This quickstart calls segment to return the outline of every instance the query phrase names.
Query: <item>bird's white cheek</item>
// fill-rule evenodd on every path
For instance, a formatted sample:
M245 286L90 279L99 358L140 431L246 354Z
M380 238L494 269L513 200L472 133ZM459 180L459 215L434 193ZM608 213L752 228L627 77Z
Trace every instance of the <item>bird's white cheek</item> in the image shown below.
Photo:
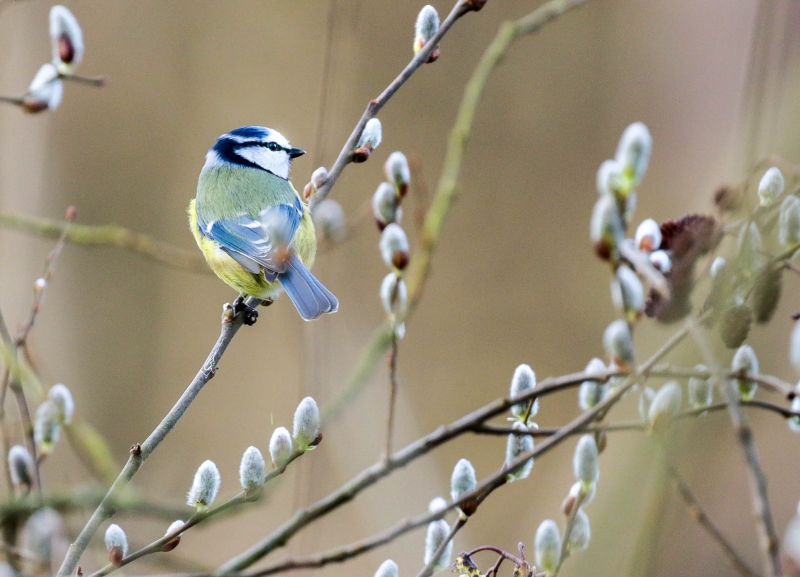
M248 147L237 150L236 153L243 158L276 175L284 179L288 179L289 173L289 162L288 155L283 152L274 152L262 147Z

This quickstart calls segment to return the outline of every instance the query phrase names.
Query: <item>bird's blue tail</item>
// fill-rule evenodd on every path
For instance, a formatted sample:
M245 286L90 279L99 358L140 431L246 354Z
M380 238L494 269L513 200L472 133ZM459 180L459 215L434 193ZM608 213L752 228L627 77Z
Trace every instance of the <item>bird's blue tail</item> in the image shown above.
M322 285L302 263L297 256L293 255L289 261L286 271L278 275L277 279L283 287L303 319L307 321L317 319L322 313L332 313L338 311L338 299Z

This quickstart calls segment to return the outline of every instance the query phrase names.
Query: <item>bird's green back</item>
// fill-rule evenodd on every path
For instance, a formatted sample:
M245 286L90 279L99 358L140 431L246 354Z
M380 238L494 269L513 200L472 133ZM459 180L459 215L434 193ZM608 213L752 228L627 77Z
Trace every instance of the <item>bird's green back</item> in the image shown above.
M227 218L244 213L254 218L258 218L263 210L268 206L279 204L293 204L298 195L290 182L263 170L238 166L222 166L203 170L199 178L196 199L198 213L206 222Z

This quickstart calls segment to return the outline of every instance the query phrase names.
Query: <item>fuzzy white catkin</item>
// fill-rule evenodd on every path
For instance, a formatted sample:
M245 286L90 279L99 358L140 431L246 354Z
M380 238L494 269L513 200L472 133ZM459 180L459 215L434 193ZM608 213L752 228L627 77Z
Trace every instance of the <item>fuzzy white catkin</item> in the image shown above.
M51 8L49 15L49 29L52 49L53 63L59 66L62 72L69 72L81 63L84 53L84 42L81 28L77 20L70 10L61 5L56 5ZM65 33L68 37L73 49L72 61L68 63L62 62L59 43L62 35Z
M603 162L598 169L596 177L596 185L598 194L613 196L617 190L622 178L623 168L616 160L609 159Z
M370 118L367 122L361 135L356 148L364 146L368 146L374 149L378 147L382 140L382 128L380 120L376 118Z
M604 395L604 384L597 381L585 381L581 383L578 392L578 402L579 408L584 411L591 409L601 401ZM606 371L606 366L601 359L595 357L589 361L584 372L595 375L600 374Z
M785 185L785 180L780 170L776 167L771 167L765 173L760 180L758 190L758 194L761 206L771 206L783 192Z
M710 269L710 273L712 277L716 277L719 273L726 265L726 259L723 257L716 257L712 263Z
M63 94L63 82L58 76L58 71L54 65L50 63L45 63L38 71L28 88L28 93L24 98L26 106L42 109L56 110L59 106L62 100Z
M415 23L415 39L416 37L415 47L418 46L417 50L423 46L431 38L435 35L439 28L440 22L438 13L433 6L425 5L419 13ZM422 42L418 43L421 38Z
M732 371L742 371L753 374L758 374L759 370L758 360L756 354L750 345L744 344L739 347L734 355L731 366ZM756 382L750 381L743 379L737 379L739 390L743 400L751 400L756 392L758 385Z
M12 484L18 487L21 486L31 487L33 483L34 460L27 448L18 444L11 447L8 452L8 459L9 471Z
M217 466L211 460L205 460L198 469L187 497L187 504L202 510L210 506L216 497L220 487L221 481L221 477Z
M312 174L310 180L315 190L317 190L323 186L327 183L329 179L329 175L328 171L326 167L322 166L317 168ZM319 210L319 207L316 208Z
M407 310L408 296L407 287L402 277L398 277L394 272L390 272L382 281L380 291L381 302L385 311L399 319L404 318Z
M713 400L713 388L711 380L707 378L695 377L690 377L688 381L688 390L689 402L693 408L698 408L705 407L711 404ZM707 371L707 366L700 364L694 368L699 371Z
M245 491L251 490L261 486L265 480L265 461L262 454L256 447L250 446L244 451L240 464L240 484Z
M543 570L549 575L553 574L560 560L560 554L562 545L560 532L556 523L551 519L547 519L540 524L536 532L535 539L535 556L537 569Z
M616 200L611 195L603 194L599 198L595 204L590 222L590 238L592 243L596 245L601 242L613 247L617 246L619 238L622 236L622 229L621 218Z
M649 254L650 263L663 274L669 273L671 269L671 260L668 254L662 250L657 250Z
M528 364L520 364L515 370L511 381L510 390L510 397L516 397L526 393L534 389L536 385L536 374ZM511 408L512 414L518 418L524 418L529 402L514 404ZM536 415L538 411L538 399L536 399L531 410L531 416Z
M24 525L22 548L32 553L40 560L49 564L56 552L55 548L59 546L59 542L66 539L63 520L57 511L49 507L43 507L31 515Z
M604 347L613 360L617 360L627 365L634 365L634 351L631 333L628 324L621 319L617 319L610 324L605 330L603 338Z
M409 245L407 237L402 228L397 223L391 223L386 226L382 233L379 245L382 258L385 264L390 268L394 269L393 258L396 252L409 253Z
M447 522L443 518L429 523L426 534L424 556L423 561L426 566L432 561L436 552L449 533L450 528ZM433 565L434 572L440 571L449 565L453 547L452 539L446 546L442 553L436 560Z
M796 413L800 413L800 383L799 381L795 388L795 396L792 402L790 407L792 411ZM795 432L800 432L800 417L790 417L787 422L790 429ZM798 505L798 511L800 514L800 502Z
M505 465L507 466L518 459L522 454L533 450L534 446L534 440L532 435L518 435L513 433L508 435L507 441ZM515 480L524 479L529 476L534 464L534 459L530 458L525 462L523 466L516 471L507 475L507 480L510 482ZM521 432L527 432L529 429L522 423L518 421L513 424L514 429Z
M373 577L398 577L399 573L399 570L397 565L394 561L389 559L383 562L379 567L375 573Z
M126 557L128 550L128 543L126 535L123 529L118 524L112 524L107 529L105 533L105 544L108 551L115 547L119 547L122 551L122 557Z
M641 281L634 271L626 266L618 266L615 281L612 281L612 300L615 304L624 314L631 323L636 320L644 308L645 301L644 296L644 289Z
M37 409L34 424L34 439L40 454L45 455L49 454L52 450L53 446L57 443L60 437L60 420L58 407L49 399L43 402Z
M654 219L650 218L643 221L637 228L635 235L635 245L641 250L651 252L659 249L662 241L662 236L660 227Z
M463 458L458 461L453 470L451 477L451 496L454 501L458 500L461 496L472 491L476 488L477 484L475 469L469 460Z
M782 203L780 208L778 234L779 232L779 242L785 245L791 245L800 242L800 200L795 196L788 196Z
M588 547L591 536L590 522L588 516L581 507L576 512L573 526L568 539L568 550L572 553L584 550Z
M372 208L375 219L384 227L391 223L400 223L402 213L398 205L399 201L395 187L390 182L381 182L372 197Z
M52 386L48 392L48 397L58 408L62 424L71 424L74 413L75 406L73 397L68 387L63 384L59 383Z
M636 122L629 125L625 130L619 142L615 158L622 167L627 175L633 178L635 185L641 181L647 169L652 149L652 137L646 125L641 122Z
M314 222L319 229L323 238L333 242L338 242L344 239L347 233L346 224L346 217L343 208L335 199L327 198L319 203L312 216Z
M672 381L661 386L655 394L649 406L648 413L648 421L652 429L656 429L663 424L668 422L680 412L682 399L682 391L680 386L676 382Z
M169 535L173 533L182 527L186 523L181 520L176 520L170 524L164 535ZM180 537L181 533L176 536Z
M573 467L575 476L587 489L599 479L599 465L598 450L594 436L586 434L581 436L577 444L573 459Z
M428 509L429 513L432 513L447 510L447 501L443 497L437 496L429 502Z
M397 187L401 187L409 184L411 176L410 169L406 156L400 151L395 151L390 154L384 166L384 171L387 179ZM438 15L437 17L437 29L438 27Z
M648 416L649 408L655 396L655 391L651 386L647 386L642 389L639 399L638 410L642 421L647 422L648 420Z
M272 461L275 468L281 468L287 464L293 452L293 442L292 437L288 430L284 427L280 427L275 429L270 440L269 446L269 450Z
M293 437L297 443L298 448L306 451L317 438L319 434L320 422L320 413L316 401L311 397L306 397L299 404L294 414L293 425Z
M798 321L793 328L790 339L789 359L791 363L796 369L800 370L800 321Z

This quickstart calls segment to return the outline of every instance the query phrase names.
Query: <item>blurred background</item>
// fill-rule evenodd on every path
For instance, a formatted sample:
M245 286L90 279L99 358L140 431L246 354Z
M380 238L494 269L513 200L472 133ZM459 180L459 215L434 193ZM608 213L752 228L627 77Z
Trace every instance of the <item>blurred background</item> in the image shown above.
M634 222L712 211L711 196L721 183L739 183L763 155L775 154L795 163L800 155L799 4L788 0L750 1L592 0L536 34L516 42L491 78L479 107L461 176L459 197L448 218L422 303L409 323L399 351L398 447L506 393L515 366L528 362L540 378L582 370L590 358L602 355L602 331L617 316L609 299L609 269L595 258L588 240L589 217L596 198L595 173L629 122L644 121L655 144ZM60 219L75 204L80 224L118 224L194 251L185 213L207 150L218 135L245 124L273 126L310 153L294 162L293 182L301 190L315 167L331 165L370 98L380 93L409 60L418 2L346 0L280 2L189 0L66 0L85 30L86 54L80 73L110 75L111 83L101 90L67 82L61 109L31 117L8 105L0 107L0 211ZM308 394L326 408L346 386L360 354L384 318L377 291L385 272L371 219L358 218L382 177L382 162L395 149L421 158L423 180L432 193L465 81L502 22L531 12L539 2L490 0L484 11L464 17L444 39L440 60L421 69L381 113L385 139L368 163L348 167L331 195L358 224L341 244L321 250L314 271L341 301L339 313L305 324L284 297L236 337L213 380L133 481L138 492L181 507L197 466L209 458L222 470L222 497L238 492L238 459L250 444L266 450L274 426L290 426L295 405ZM31 340L47 386L64 381L76 396L77 412L106 438L120 467L133 443L143 441L191 380L218 335L221 305L236 295L214 276L172 269L123 250L68 245L57 266ZM594 533L589 549L569 559L562 575L734 575L734 570L671 489L653 440L638 433L616 433L602 456L598 496L587 509ZM324 443L286 472L267 499L240 514L191 531L176 552L127 567L131 574L212 568L260 539L298 508L327 494L380 457L389 387L382 361L362 392L335 421L324 423ZM502 465L506 439L464 436L385 480L299 535L269 558L310 553L357 540L425 510L430 499L448 493L451 469L460 457L470 458L482 479ZM674 459L709 512L753 567L761 568L742 456L724 412L677 426L668 439ZM456 538L455 552L489 544L513 551L521 540L532 556L534 530L544 518L563 519L559 506L572 481L573 439L536 461L531 477L494 493ZM47 23L49 1L17 0L0 13L0 94L20 95L50 53ZM800 499L800 440L778 416L751 413L778 531L782 534ZM10 324L22 323L51 241L0 228L0 306ZM750 334L764 371L794 383L798 376L787 360L790 314L798 308L800 280L787 277L783 301L772 323ZM404 576L422 567L424 531L417 531L361 558L317 571L329 575L370 575L386 557L397 561ZM42 467L47 490L94 482L64 441ZM562 425L578 415L575 390L541 400L541 426ZM118 520L136 547L164 533L167 523L129 515ZM645 320L636 331L637 355L643 360L676 330ZM613 422L636 418L637 395L629 395L610 417ZM98 537L82 562L85 571L101 566L106 556ZM685 367L701 361L693 346L683 344L671 358ZM429 200L413 192L404 225L416 245L412 213ZM75 536L91 512L70 515L66 527ZM443 18L452 4L435 0ZM485 571L494 559L479 558Z

